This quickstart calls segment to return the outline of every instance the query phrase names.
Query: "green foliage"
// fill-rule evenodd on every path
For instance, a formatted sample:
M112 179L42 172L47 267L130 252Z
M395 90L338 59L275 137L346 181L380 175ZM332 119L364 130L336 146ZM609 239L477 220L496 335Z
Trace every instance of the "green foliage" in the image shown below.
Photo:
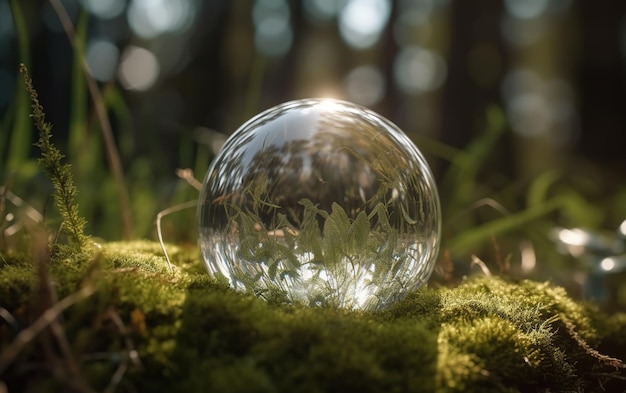
M396 299L404 288L423 283L419 282L409 282L410 279L421 280L399 272L401 266L410 258L416 257L412 254L411 233L403 234L389 223L389 211L381 201L368 214L363 209L352 219L338 203L333 203L330 212L320 208L306 197L298 202L303 208L301 215L292 212L288 215L279 212L281 207L264 201L259 197L255 197L251 208L228 204L223 206L229 219L226 228L237 228L227 235L216 235L214 240L228 244L223 250L237 250L231 253L224 251L224 255L214 255L218 259L225 257L232 268L229 279L242 285L247 292L265 296L268 292L274 295L290 291L279 283L287 280L307 288L308 298L293 298L287 293L284 302L303 302L309 304L325 304L349 308L356 307L352 302L350 294L356 289L371 285L379 290L364 307L376 308ZM272 230L268 229L260 216L269 211L272 218ZM243 263L247 264L246 270L236 268ZM258 189L253 195L263 194L263 189Z
M86 221L79 213L78 206L75 201L78 192L74 184L70 165L62 163L63 156L51 141L51 135L52 125L46 122L44 111L38 100L38 94L34 87L26 66L22 64L20 70L24 77L26 88L32 103L32 115L35 125L39 132L39 140L35 145L41 149L41 157L38 161L52 182L55 191L54 196L55 202L64 221L64 229L70 236L72 241L79 249L86 245L87 237L83 232Z
M574 303L561 288L531 281L511 282L499 279L473 279L451 289L424 289L411 293L403 301L382 312L349 312L327 307L310 309L297 304L285 305L277 290L264 287L266 302L230 290L225 283L208 277L197 257L197 250L167 246L179 269L170 275L158 245L148 242L103 243L99 259L70 247L57 250L49 267L56 297L66 299L90 286L95 292L86 300L76 301L56 320L56 327L29 338L18 358L7 364L3 354L43 311L55 309L55 303L40 293L46 281L30 257L13 250L0 250L0 377L10 390L57 391L75 387L63 372L76 367L54 352L60 347L59 326L77 360L79 373L93 390L137 389L156 391L274 392L345 391L381 392L442 391L616 391L626 389L623 359L626 355L626 315L605 315L592 306ZM551 172L528 181L525 201L516 201L520 187L498 188L482 178L491 155L498 150L505 128L503 115L497 108L489 112L486 130L462 153L433 141L427 142L453 163L441 187L448 229L445 248L461 258L481 248L491 239L515 232L514 241L525 235L545 238L545 228L560 221L576 225L598 226L611 209L591 205L580 190L563 184L564 173ZM302 199L303 220L296 223L286 215L277 214L274 233L259 230L258 209L277 207L259 198L252 211L240 210L235 214L243 236L241 252L246 259L269 265L269 275L297 275L302 264L344 266L359 258L377 258L375 282L397 268L390 262L398 248L384 205L379 202L368 215L362 211L352 217L335 204L329 213ZM78 22L72 86L69 155L80 160L84 172L77 174L82 198L90 204L88 215L100 209L105 217L115 217L121 208L110 202L117 193L98 152L99 139L88 134L85 82L80 70L87 24L84 14ZM77 193L69 167L50 140L51 131L29 77L25 76L33 104L33 116L40 134L41 163L55 186L55 200L73 244L85 245L84 219L78 215ZM155 142L149 146L152 155L135 159L130 138L121 144L129 164L135 216L142 225L135 234L140 237L149 232L155 207L169 196L154 193L153 175L168 173L159 159L163 153ZM19 88L0 130L0 161L12 169L29 167L30 126L26 120L28 96ZM486 194L515 211L497 218L477 213L471 220L458 215ZM17 0L9 1L19 41L20 60L29 64L28 31ZM113 86L104 92L105 105L115 113L122 128L131 125L129 108ZM246 109L256 106L263 67L254 67ZM105 237L116 237L119 228L108 221L98 224ZM87 187L94 176L107 177L97 195ZM199 174L209 161L200 147L195 165ZM623 212L624 191L611 203ZM254 293L258 288L258 281L241 277ZM192 142L180 155L189 158L194 151ZM261 195L266 181L261 181L252 192ZM85 167L80 153L92 160ZM401 211L409 225L416 221ZM312 255L311 260L300 260L304 253Z
M563 285L581 288L571 280L577 274L586 277L589 273L589 259L594 257L586 253L577 258L564 254L551 235L556 227L577 227L611 236L623 219L624 197L618 192L621 188L619 176L613 176L604 168L597 168L589 162L582 163L573 155L568 158L567 166L552 168L536 175L525 176L518 161L528 159L528 154L517 157L519 152L515 145L524 142L519 137L507 131L506 119L500 109L490 108L485 117L483 130L462 150L456 151L431 141L420 140L423 151L434 153L451 162L439 187L442 205L443 225L439 271L447 271L445 280L460 280L470 269L471 254L496 263L491 268L515 275L542 280L550 278ZM617 277L607 279L608 292L614 294L604 303L614 308L624 308L626 301L615 294L624 293L624 287ZM530 268L523 266L524 256L541 261ZM435 280L442 280L441 276L435 275Z
M461 255L469 253L480 244L497 235L501 235L520 228L524 225L532 221L542 217L555 210L564 206L564 199L560 197L557 197L547 202L525 210L496 219L489 221L477 227L470 230L464 231L451 239L447 245L448 249L455 255Z
M473 202L479 182L477 180L481 168L485 163L496 147L498 142L504 134L506 124L504 115L499 107L491 107L487 113L487 126L481 135L477 137L468 145L464 151L458 152L452 161L451 165L442 182L441 187L443 193L448 196L446 203L446 207L451 210L456 210Z
M621 360L626 354L626 317L622 314L607 316L593 307L573 302L561 287L530 281L511 282L494 278L474 278L455 288L420 289L384 312L352 312L338 309L277 305L232 290L200 271L195 249L167 246L178 271L170 275L157 243L143 242L102 243L100 259L56 255L49 268L60 299L70 296L81 286L92 285L95 291L91 298L78 301L64 311L61 327L78 362L77 366L85 385L96 391L132 388L148 391L275 392L463 392L576 391L595 392L624 390L626 373ZM39 302L36 280L29 259L10 252L0 266L0 306L17 320L7 329L0 329L0 346L6 349L18 332L29 327L28 315ZM31 391L63 390L68 381L51 373L26 374L31 368L64 370L64 360L43 350L51 338L44 333L29 340L20 356L0 374L9 391L21 390L26 380ZM121 381L114 382L113 375L120 370ZM79 268L66 269L69 263Z

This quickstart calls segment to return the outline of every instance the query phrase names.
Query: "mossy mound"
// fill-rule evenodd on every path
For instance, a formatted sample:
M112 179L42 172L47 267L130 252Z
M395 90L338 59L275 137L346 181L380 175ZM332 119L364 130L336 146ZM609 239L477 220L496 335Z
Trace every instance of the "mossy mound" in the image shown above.
M226 285L210 278L204 271L194 248L168 247L177 270L170 274L158 244L150 242L106 243L98 250L78 255L60 251L45 270L33 265L30 259L7 251L0 260L0 304L4 321L0 325L0 381L0 391L57 391L69 388L80 391L289 392L442 392L535 391L554 392L587 391L622 391L626 389L626 371L621 360L626 357L626 315L608 315L570 300L563 289L531 281L511 282L496 278L474 278L453 289L424 289L413 292L391 309L373 313L274 304L230 290ZM42 330L29 337L43 311L60 308L62 303L66 308L58 319L51 318ZM62 299L83 293L82 299L63 303ZM8 356L19 345L16 357Z

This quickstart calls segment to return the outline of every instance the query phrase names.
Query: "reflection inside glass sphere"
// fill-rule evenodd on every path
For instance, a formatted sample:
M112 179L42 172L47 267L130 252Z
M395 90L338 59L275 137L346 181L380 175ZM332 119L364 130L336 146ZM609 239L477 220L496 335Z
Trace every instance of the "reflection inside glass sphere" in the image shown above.
M382 308L402 298L409 290L423 285L431 274L439 247L440 213L438 196L431 172L417 148L396 126L377 114L359 106L341 101L309 99L289 102L266 111L250 120L231 136L211 165L205 178L198 208L199 242L204 261L211 274L225 277L235 289L254 293L262 297L309 304L366 309Z

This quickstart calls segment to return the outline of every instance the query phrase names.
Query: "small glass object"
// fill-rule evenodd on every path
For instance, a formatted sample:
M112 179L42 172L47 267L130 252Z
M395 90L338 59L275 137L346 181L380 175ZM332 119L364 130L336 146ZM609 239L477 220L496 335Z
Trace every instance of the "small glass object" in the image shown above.
M351 103L327 99L305 99L285 103L265 111L245 123L227 141L209 168L203 183L198 210L199 244L206 267L212 275L225 277L233 288L280 301L370 310L383 308L403 298L407 292L425 284L433 270L440 242L441 218L439 199L432 173L419 150L398 127L374 112Z

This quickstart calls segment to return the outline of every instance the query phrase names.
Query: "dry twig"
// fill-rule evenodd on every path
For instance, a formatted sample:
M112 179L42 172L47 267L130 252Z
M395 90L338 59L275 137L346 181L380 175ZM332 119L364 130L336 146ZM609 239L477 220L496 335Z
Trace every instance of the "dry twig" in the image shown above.
M172 213L196 206L198 201L192 200L168 208L161 211L157 214L156 220L157 232L159 240L161 247L166 259L170 272L173 272L173 266L170 259L165 246L163 239L161 225L161 221L163 217Z
M472 255L471 260L471 265L477 265L481 270L486 277L492 277L491 271L490 270L487 266L485 262L481 260L478 256L474 255Z
M96 290L93 286L89 285L82 288L78 291L64 298L53 306L49 308L32 324L27 328L21 331L16 337L5 349L0 356L0 373L4 372L7 368L15 359L24 348L28 344L53 322L67 309L76 303L94 294Z
M188 184L194 188L199 191L202 189L202 183L195 178L194 173L192 169L188 168L180 169L180 168L176 170L176 172L177 176L182 179L186 181Z
M614 367L616 369L626 369L626 364L622 360L602 354L593 348L576 332L574 324L568 321L564 320L564 323L570 335L583 350L590 356L601 362L606 365Z

